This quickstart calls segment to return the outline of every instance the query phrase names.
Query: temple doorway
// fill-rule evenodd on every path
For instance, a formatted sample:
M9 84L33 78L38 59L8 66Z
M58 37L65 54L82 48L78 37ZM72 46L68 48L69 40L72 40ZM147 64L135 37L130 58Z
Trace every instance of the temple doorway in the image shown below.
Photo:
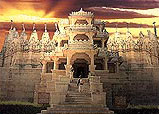
M89 69L89 65L87 61L83 59L79 59L75 60L73 65L72 65L74 70L73 77L75 78L79 78L80 74L82 77L83 78L88 78Z
M117 67L116 69L116 64L114 63L108 63L108 67L109 73L116 73Z
M51 70L54 69L54 62L47 62L46 67L46 73L52 73Z

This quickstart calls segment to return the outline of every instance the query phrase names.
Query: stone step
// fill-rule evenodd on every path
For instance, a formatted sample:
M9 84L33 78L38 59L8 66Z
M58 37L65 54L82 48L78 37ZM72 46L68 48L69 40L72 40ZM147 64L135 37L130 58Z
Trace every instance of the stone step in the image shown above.
M91 97L89 96L81 96L69 95L70 96L66 96L66 100L67 98L72 99L91 99Z
M79 88L68 88L68 92L69 91L79 92Z
M81 106L75 107L70 107L67 106L63 107L56 107L46 109L48 110L76 110L74 109L81 110L87 110L85 109L90 110L110 110L107 108L103 108L105 107L100 108L102 107L79 107Z
M115 114L111 111L95 111L93 110L94 111L87 110L89 111L84 111L78 110L80 111L76 110L78 111L72 111L74 110L68 111L70 112L63 110L59 111L48 111L40 114Z
M93 100L90 99L66 99L65 102L89 102Z
M86 93L80 92L69 91L66 93L71 94L86 94ZM87 94L92 94L89 92L88 91Z
M65 103L91 103L91 100L72 100L74 101L70 100L65 100Z
M92 96L87 95L89 96L85 95L67 95L66 98L68 97L69 98L90 98Z
M82 110L87 110L85 109L90 110L108 110L108 108L102 107L97 107L99 106L95 107L96 106L92 107L82 107L80 106L76 107L72 106L70 107L69 105L69 107L65 105L64 107L58 106L52 108L48 108L48 110L54 110L52 109L56 110L54 109L59 110L75 110L73 109Z
M71 102L76 101L91 101L90 97L89 99L83 99L71 98L66 98L65 101L73 101Z
M87 97L87 96L90 97L92 95L87 93L83 94L70 94L70 93L66 95L66 97L69 96L76 96Z
M68 101L65 101L64 104L76 104L74 105L79 104L91 104L91 101L70 101L72 102Z
M108 112L108 110L106 109L90 109L92 108L88 109L79 108L81 109L78 108L74 109L56 109L52 108L54 109L48 111L53 112L58 111L62 112L61 111L74 112L82 112L80 111L85 112Z
M41 114L90 114L88 113L95 114L114 114L111 110L110 112L108 108L101 107L103 108L99 107L79 107L81 106L76 107L72 106L74 107L69 107L65 105L64 107L58 106L59 107L48 108L48 110L47 111L43 111L43 113Z
M66 99L87 99L85 100L90 99L92 98L87 96L82 97L84 96L67 96Z
M91 105L91 102L65 102L62 104L67 105Z
M60 105L51 105L54 109L54 107L65 108L76 108L74 107L79 108L92 108L97 107L102 108L100 107L104 108L102 104L102 106L100 105L94 105L90 104L83 106L85 105L76 105L66 104L68 105L64 104L66 105L62 104ZM50 108L50 107L49 106L49 108Z
M90 100L72 100L74 101L70 100L65 100L66 103L90 103L92 101Z
M91 97L90 96L86 96L76 95L68 95L70 96L66 96L66 100L67 98L74 99L90 99Z
M86 99L91 99L91 97L85 96L74 96L70 95L72 96L67 96L66 99L83 99L88 100Z
M78 83L71 83L70 82L69 87L78 87L77 84ZM85 83L82 85L91 85L89 83Z

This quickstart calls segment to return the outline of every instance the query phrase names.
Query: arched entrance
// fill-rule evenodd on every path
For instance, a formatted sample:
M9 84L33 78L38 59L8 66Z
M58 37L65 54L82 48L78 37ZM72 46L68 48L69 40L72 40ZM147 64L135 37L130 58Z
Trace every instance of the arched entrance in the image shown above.
M78 59L76 60L75 60L73 65L72 65L74 70L73 77L75 78L79 78L80 74L82 78L88 78L89 69L89 65L87 61L83 59Z
M73 78L79 78L80 74L82 77L83 78L88 78L89 69L90 61L91 60L89 56L90 55L88 55L85 53L77 53L73 55L71 59L71 64L73 68L74 73L73 74Z

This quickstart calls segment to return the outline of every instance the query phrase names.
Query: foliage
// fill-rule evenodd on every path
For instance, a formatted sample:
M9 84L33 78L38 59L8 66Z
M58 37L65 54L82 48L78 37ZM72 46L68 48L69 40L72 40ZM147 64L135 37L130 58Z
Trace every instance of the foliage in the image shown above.
M36 114L41 112L41 110L45 110L49 105L40 105L27 102L23 102L11 101L5 101L3 102L4 101L0 102L0 114Z
M159 114L159 106L157 105L129 105L128 108L124 109L113 109L114 113L117 114Z

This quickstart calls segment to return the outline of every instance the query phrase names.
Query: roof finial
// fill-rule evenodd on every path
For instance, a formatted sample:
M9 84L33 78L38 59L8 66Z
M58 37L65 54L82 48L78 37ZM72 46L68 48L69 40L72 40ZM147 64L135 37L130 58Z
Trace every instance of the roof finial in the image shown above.
M47 32L47 24L46 23L44 24L45 28L45 32Z
M25 31L25 26L23 22L22 25L22 30Z
M36 26L34 22L33 24L33 32L35 30L35 26Z
M13 20L11 20L11 26L10 30L14 29L13 28Z
M157 33L156 24L155 26L156 22L153 22L154 28L154 32L156 37L157 37Z
M83 10L83 8L81 8L80 11L81 13Z

